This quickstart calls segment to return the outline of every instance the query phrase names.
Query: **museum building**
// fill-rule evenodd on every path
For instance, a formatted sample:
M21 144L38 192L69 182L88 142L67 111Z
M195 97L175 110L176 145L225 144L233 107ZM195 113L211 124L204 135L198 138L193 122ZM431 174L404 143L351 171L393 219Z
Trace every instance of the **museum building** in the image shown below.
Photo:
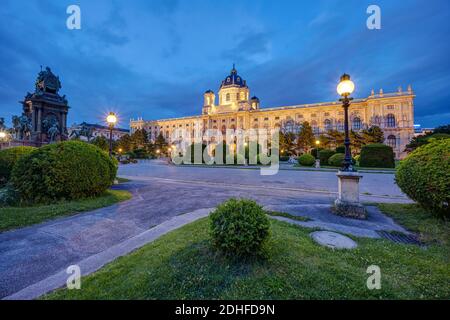
M256 129L260 128L271 129L279 127L287 131L295 132L299 130L302 123L306 121L312 126L314 133L318 136L322 133L332 129L343 131L344 127L344 115L342 105L339 101L267 108L261 108L259 99L255 96L250 99L250 91L246 81L241 77L233 65L232 70L221 83L217 96L213 91L209 90L204 93L204 103L201 115L195 116L158 120L130 119L130 126L131 133L139 129L145 129L153 142L161 132L169 143L174 143L172 133L177 129L193 130L198 127L203 131L210 129L220 130L225 133L226 129ZM400 159L406 156L405 147L414 135L414 94L410 85L404 92L400 87L397 92L389 93L384 93L382 89L375 95L374 89L367 98L353 100L349 110L350 124L352 130L357 131L373 126L378 126L383 130L386 144L392 147L396 155Z

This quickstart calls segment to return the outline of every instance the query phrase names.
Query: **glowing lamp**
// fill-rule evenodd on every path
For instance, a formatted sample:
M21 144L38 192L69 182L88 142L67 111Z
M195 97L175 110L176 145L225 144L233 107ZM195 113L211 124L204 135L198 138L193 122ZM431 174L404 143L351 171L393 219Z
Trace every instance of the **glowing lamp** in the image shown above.
M343 74L340 79L340 83L338 84L337 89L338 94L344 97L346 97L352 94L355 88L354 82L350 80L350 76L347 74Z

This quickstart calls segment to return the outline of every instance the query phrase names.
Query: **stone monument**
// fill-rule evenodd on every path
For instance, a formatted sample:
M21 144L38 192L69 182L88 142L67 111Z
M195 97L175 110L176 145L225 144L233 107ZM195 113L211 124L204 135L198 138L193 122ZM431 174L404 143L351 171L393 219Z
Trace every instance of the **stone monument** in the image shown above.
M69 107L65 95L62 96L58 93L61 88L61 83L58 76L54 75L48 66L45 69L40 71L35 82L35 91L27 94L21 103L23 107L23 111L21 116L14 116L12 120L14 129L15 139L31 145L37 146L58 141L67 140L68 136L67 131L67 116Z

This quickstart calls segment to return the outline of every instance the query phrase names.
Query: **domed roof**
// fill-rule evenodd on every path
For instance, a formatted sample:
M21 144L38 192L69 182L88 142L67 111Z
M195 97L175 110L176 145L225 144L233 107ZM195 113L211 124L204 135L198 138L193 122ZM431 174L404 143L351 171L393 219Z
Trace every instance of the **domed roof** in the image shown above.
M236 68L235 70L235 66L233 63L233 68L230 73L222 82L220 88L227 87L242 87L247 88L246 82L242 77L238 75Z
M260 101L258 97L254 96L251 98L251 100Z
M215 93L213 91L209 89L210 90L205 91L205 94L211 93Z

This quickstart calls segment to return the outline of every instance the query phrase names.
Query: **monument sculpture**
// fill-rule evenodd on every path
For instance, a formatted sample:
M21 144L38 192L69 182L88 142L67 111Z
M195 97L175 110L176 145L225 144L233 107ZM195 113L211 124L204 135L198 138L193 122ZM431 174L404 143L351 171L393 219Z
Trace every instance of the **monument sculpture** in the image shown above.
M33 93L28 92L23 101L19 102L23 105L23 111L21 116L12 116L14 138L24 144L39 146L43 144L51 143L56 141L67 140L68 136L67 129L67 116L69 108L67 99L65 95L60 96L61 83L59 77L54 74L48 66L45 70L41 70L38 75L35 82L35 89Z

